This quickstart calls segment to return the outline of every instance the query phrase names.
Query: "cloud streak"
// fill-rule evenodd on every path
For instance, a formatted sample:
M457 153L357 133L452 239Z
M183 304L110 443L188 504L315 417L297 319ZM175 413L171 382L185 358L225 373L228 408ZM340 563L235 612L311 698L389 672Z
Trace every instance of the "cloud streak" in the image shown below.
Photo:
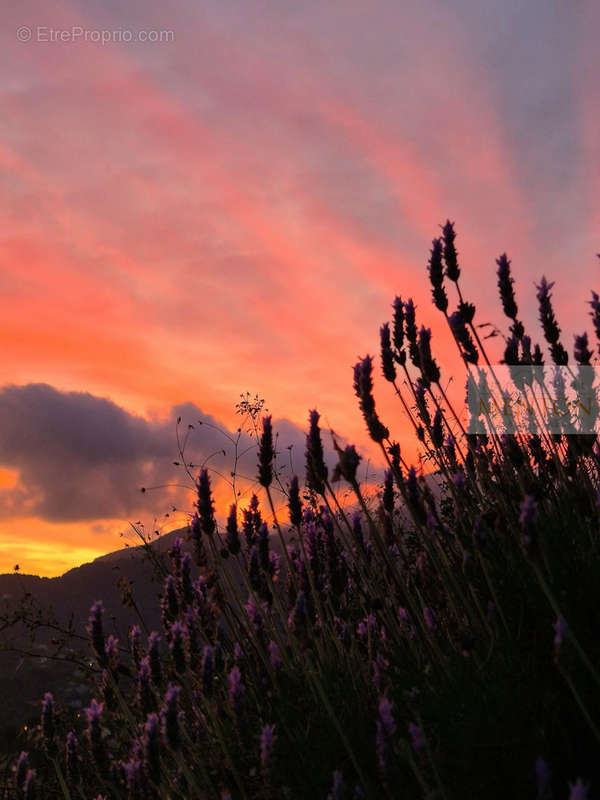
M97 519L118 518L129 519L147 511L150 503L160 514L161 504L182 503L184 511L192 511L193 481L203 463L208 467L218 496L231 502L233 496L227 485L232 469L237 468L241 503L249 499L249 489L261 492L256 483L257 441L246 432L248 419L239 418L244 430L240 437L190 402L171 407L166 417L149 419L130 413L108 399L81 392L62 392L46 384L32 384L24 386L6 386L0 392L0 466L18 476L15 484L0 488L0 517L22 516L37 517L48 522L92 522ZM293 469L303 476L305 432L288 420L274 421L282 480L287 481ZM178 491L177 487L152 496L143 497L139 489L164 484L187 484L188 491ZM178 451L177 437L181 444L185 443L185 461L193 466L190 477L183 474L183 467L175 468L174 461L182 461ZM330 444L326 454L331 467L336 460ZM219 507L219 513L224 514L227 508Z

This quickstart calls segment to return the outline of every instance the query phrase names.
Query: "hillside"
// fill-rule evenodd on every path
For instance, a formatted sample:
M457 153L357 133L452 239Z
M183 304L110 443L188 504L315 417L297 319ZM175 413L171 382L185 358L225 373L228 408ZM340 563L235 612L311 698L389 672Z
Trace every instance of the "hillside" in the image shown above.
M148 628L157 627L159 620L158 596L160 585L152 565L142 547L130 547L105 555L71 570L59 577L49 578L17 574L0 574L0 696L2 700L2 733L38 718L40 700L45 691L51 691L75 706L80 706L84 695L76 666L56 659L54 655L60 633L48 626L39 627L33 640L23 622L14 622L14 613L25 608L30 616L39 611L46 620L49 612L61 626L66 627L71 619L74 634L84 637L90 606L95 600L102 599L106 612L107 629L124 641L127 635L128 626L140 620L135 610L123 605L121 585L126 582L131 586L134 600ZM152 543L153 549L162 559L176 536L186 536L187 528L163 535ZM86 641L73 639L73 648L85 651Z

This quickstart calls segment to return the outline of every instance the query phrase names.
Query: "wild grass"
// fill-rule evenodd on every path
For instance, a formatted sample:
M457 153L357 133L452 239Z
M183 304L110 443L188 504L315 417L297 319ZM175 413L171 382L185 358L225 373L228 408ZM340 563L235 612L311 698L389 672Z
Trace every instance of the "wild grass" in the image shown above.
M43 700L40 726L16 761L12 784L16 797L111 798L189 798L375 800L381 798L586 798L600 786L599 450L596 436L549 433L541 423L531 432L470 434L446 395L428 329L418 326L413 301L395 298L393 320L380 329L381 369L393 388L436 478L426 480L408 463L376 410L370 355L355 364L354 388L369 434L379 448L387 470L376 505L367 502L358 476L359 454L353 446L336 446L339 462L333 475L326 466L318 411L310 411L304 482L295 477L285 486L289 514L279 519L273 500L275 441L270 415L258 429L258 480L264 491L263 508L255 495L246 508L231 507L224 529L217 524L208 468L196 475L197 501L189 533L194 555L180 539L173 546L162 595L162 628L147 636L133 626L127 644L105 635L101 602L90 610L90 645L96 664L94 698L81 725L49 693ZM489 363L474 306L462 297L454 226L447 221L442 237L433 241L428 268L434 304L445 317L468 374ZM545 351L531 340L519 318L510 263L504 254L496 261L500 300L509 324L503 361L510 366L542 366ZM541 330L553 364L577 368L595 364L586 334L576 337L572 363L562 341L547 280L538 285ZM350 516L339 504L338 480L350 486L358 511ZM600 299L592 292L591 319L600 340Z

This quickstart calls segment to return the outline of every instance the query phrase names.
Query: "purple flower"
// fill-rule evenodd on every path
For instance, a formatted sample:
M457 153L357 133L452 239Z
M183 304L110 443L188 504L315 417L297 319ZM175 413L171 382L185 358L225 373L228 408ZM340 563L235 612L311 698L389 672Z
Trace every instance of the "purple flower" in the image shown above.
M162 729L164 738L169 747L174 750L178 749L181 742L179 722L179 714L178 701L180 690L178 686L169 683L165 696L162 714Z
M272 422L271 415L264 417L262 421L263 428L259 443L259 449L258 478L259 482L263 487L267 488L271 485L273 478L273 469L272 464L274 456Z
M187 634L187 630L186 626L178 621L176 621L171 628L171 640L169 646L176 672L180 674L186 671L186 663L185 646Z
M184 605L190 605L192 601L192 559L191 554L187 552L183 554L181 569L181 591Z
M214 672L214 666L213 649L210 645L206 645L203 651L201 667L202 683L202 689L205 694L209 694L212 687L213 676Z
M352 485L356 485L356 473L362 457L358 453L354 445L347 445L343 451L336 443L336 448L338 455L338 463L335 468L332 479L335 483L342 477Z
M24 800L33 800L35 795L35 785L36 771L28 768L23 785L23 796Z
M76 779L79 767L78 740L74 732L73 731L69 731L66 736L66 740L65 749L67 774L72 780Z
M498 287L504 312L506 316L516 322L518 308L515 300L514 289L514 280L511 275L510 266L510 262L506 254L505 252L496 260L497 268Z
M139 667L141 656L141 631L139 625L133 625L129 632L129 642L131 654L136 667Z
M432 245L428 267L430 279L432 286L432 296L435 306L444 313L448 310L448 300L446 292L443 286L443 271L442 254L443 250L441 238L432 239Z
M289 489L289 499L288 504L290 521L293 526L299 527L302 521L302 505L300 497L298 477L295 474L291 479Z
M520 505L520 521L523 537L524 544L527 552L529 552L534 544L537 525L537 504L533 496L527 495Z
M90 743L91 749L95 759L99 763L104 762L104 748L102 740L102 736L101 719L104 708L104 704L92 699L89 707L85 709L88 726L86 730L86 734Z
M419 752L424 749L425 745L425 741L421 727L411 722L408 726L409 733L411 737L413 749L417 752Z
M155 709L156 703L154 694L151 687L151 677L150 658L147 656L142 658L138 669L137 682L137 693L138 701L143 712L146 714Z
M234 661L236 665L242 664L244 660L244 652L239 642L236 641L234 645Z
M143 745L144 759L148 773L152 781L158 785L160 782L160 732L159 719L157 713L153 713L148 716L144 726Z
M379 707L379 721L382 726L383 731L389 736L393 735L396 729L392 713L392 705L388 698L384 697L380 700Z
M461 490L465 486L466 480L464 472L460 471L453 474L452 479L454 485L456 489Z
M201 530L208 536L214 534L216 527L216 523L214 515L214 507L212 499L210 481L207 469L202 469L198 477L197 486L198 497L197 504L198 517Z
M379 763L384 774L387 775L390 767L390 759L392 738L395 734L396 728L392 713L392 705L388 698L384 697L380 700L378 711L378 718L376 726L376 746Z
M228 678L229 684L229 701L234 714L239 717L241 713L244 693L245 689L241 677L241 670L236 666L234 666L231 671Z
M435 623L433 615L431 611L428 607L423 607L423 614L424 620L427 626L431 630L435 630Z
M155 685L160 685L162 678L162 671L159 646L160 641L160 637L157 632L152 631L148 638L148 654L152 679Z
M141 776L141 767L142 765L140 760L136 758L132 758L127 762L122 764L126 785L131 797L137 797L137 789L139 785Z
M263 615L265 608L264 604L258 604L253 596L251 595L244 607L248 615L250 622L256 633L260 637L262 637L264 630L264 626Z
M309 411L309 432L306 438L306 483L308 488L319 494L324 494L326 481L328 476L328 470L324 460L324 454L319 425L318 424L320 416L316 410Z
M459 311L454 311L448 319L449 324L456 341L461 345L463 358L467 363L477 364L479 359L479 353L468 329L466 326L464 315Z
M560 334L560 329L557 322L552 305L551 298L551 290L555 282L548 282L543 275L540 283L537 287L537 296L539 307L539 317L544 333L546 340L549 344L554 363L561 366L566 366L568 363L568 355L559 340Z
M15 783L18 789L22 790L25 780L28 768L28 753L23 750L20 754L14 767L15 777Z
M264 572L268 573L269 569L269 534L267 525L264 521L259 528L258 551L259 562L261 567Z
M588 342L588 336L586 332L581 335L575 335L574 340L574 358L579 365L589 365L593 354L589 349Z
M389 665L389 663L381 653L377 652L376 656L373 662L373 681L376 688L381 691L383 687L384 677L385 671Z
M398 352L397 358L400 365L404 365L406 360L406 355L403 350L404 340L404 304L401 297L396 297L392 305L393 309L393 338L394 346Z
M345 800L346 796L345 788L344 786L343 775L341 771L335 771L333 775L333 783L331 791L328 795L327 800Z
M354 371L354 389L359 401L359 405L370 435L374 442L380 443L389 437L389 431L380 421L375 408L375 402L373 396L372 365L372 360L371 356L367 356L355 364Z
M236 504L231 504L226 525L226 544L229 551L232 555L237 555L240 551L241 547L239 537L237 518L237 508Z
M409 343L409 352L412 363L417 369L420 368L419 352L417 344L417 333L415 307L412 298L409 298L404 305L403 309L404 313L405 328L406 338Z
M189 527L192 541L194 546L195 561L197 565L201 567L206 566L207 560L206 549L202 537L202 527L200 518L198 514L194 513L191 519Z
M588 785L584 783L582 779L578 778L575 783L569 783L569 787L570 791L569 800L587 800L588 796Z
M305 595L303 591L299 591L296 600L294 607L288 618L288 625L291 631L298 633L303 631L305 629L307 622L307 611Z
M53 695L48 691L44 696L42 703L41 726L43 735L47 742L49 742L53 739L54 733L54 704Z
M276 669L281 665L281 659L279 654L279 650L277 645L274 641L270 641L268 647L269 651L270 663L273 668Z
M448 219L442 229L443 237L443 254L446 267L446 275L452 281L457 282L460 275L460 269L458 264L456 247L454 243L456 236L454 229L454 224Z
M389 323L385 323L380 329L380 348L383 375L386 380L393 383L396 379L396 370L394 360L394 356L391 344L391 336Z
M101 601L96 601L90 608L88 631L90 635L92 644L97 656L99 663L104 667L106 660L104 635L103 628L103 605Z
M538 798L542 799L544 797L550 782L550 772L547 764L542 757L538 757L535 766L536 783Z
M111 634L107 637L105 648L106 662L109 667L114 670L117 668L119 660L118 639Z
M163 596L161 602L161 619L165 628L169 626L170 622L177 617L179 610L179 605L175 578L170 574L165 580L163 592Z
M592 291L592 300L588 302L592 309L590 313L593 323L596 335L596 336L600 342L600 296L596 292Z
M554 641L555 660L558 660L564 641L568 629L568 625L563 617L559 616L553 626L555 632Z
M263 770L268 771L271 763L273 752L274 744L277 738L274 732L276 726L272 725L265 725L262 730L260 742L260 759Z
M178 577L181 571L182 555L182 550L183 540L181 537L177 537L174 541L170 550L169 551L169 556L171 560L173 567L173 571Z
M418 343L420 367L424 379L429 383L435 383L439 382L440 376L440 370L435 360L432 355L431 348L431 338L432 334L430 329L421 326L418 337Z

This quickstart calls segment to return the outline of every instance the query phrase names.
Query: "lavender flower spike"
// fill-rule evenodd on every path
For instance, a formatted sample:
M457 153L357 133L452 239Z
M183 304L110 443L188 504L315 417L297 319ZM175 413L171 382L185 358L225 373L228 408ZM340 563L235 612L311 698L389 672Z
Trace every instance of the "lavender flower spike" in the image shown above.
M259 451L258 476L259 482L263 487L267 488L271 485L273 478L273 469L272 464L274 456L272 422L272 418L270 415L264 417L262 422L263 428L259 444Z
M232 709L237 718L241 715L243 699L245 689L241 677L241 670L236 666L234 666L229 675L229 701Z
M600 297L597 292L592 291L592 300L588 302L592 309L590 313L592 320L596 336L600 343ZM600 344L599 349L600 351Z
M201 530L208 536L214 534L216 527L216 523L214 515L214 505L212 499L210 481L207 469L202 469L199 475L197 485L198 498L197 505L198 516Z
M425 745L425 741L422 729L417 725L411 722L408 726L409 732L411 737L413 749L417 752L419 752L424 749Z
M262 728L260 747L260 759L263 770L268 771L271 763L276 736L274 732L276 726L272 725L267 725Z
M54 701L53 696L50 692L46 692L42 701L41 727L43 735L46 741L49 742L53 739L54 733Z
M105 643L103 628L103 605L101 601L95 601L90 609L88 631L90 635L92 644L97 656L100 665L104 666L106 662Z
M536 785L538 798L544 798L548 789L550 780L550 772L547 764L542 757L538 757L535 765Z
M460 275L460 270L457 257L457 251L454 243L456 236L454 229L454 224L448 219L442 229L444 246L443 249L444 260L446 264L446 275L452 281L457 282Z
M23 796L24 800L34 800L35 792L35 786L36 770L28 769L23 786Z
M101 719L104 707L104 704L92 699L89 707L85 709L85 712L88 724L86 731L94 757L97 762L102 762L104 759L104 749L102 739Z
M306 438L306 481L308 488L321 495L325 493L325 485L328 475L328 470L324 460L324 454L319 425L318 424L320 416L316 410L309 411L309 421L310 425L309 432Z
M588 796L588 785L584 783L582 779L578 778L575 783L569 783L570 791L569 800L587 800Z
M169 747L173 750L178 750L181 742L179 723L179 716L178 701L180 689L177 685L169 684L165 697L164 705L162 715L162 726L164 738Z
M386 380L393 383L396 379L396 370L394 362L394 356L391 344L391 337L389 324L385 323L380 329L380 348L383 375Z
M327 800L344 800L346 797L346 793L344 785L343 776L342 771L335 771L333 775L333 785L331 791L328 795Z
M15 777L15 783L18 789L22 790L25 780L28 768L28 753L22 750L14 767Z
M158 715L152 712L147 718L144 728L143 746L145 763L150 777L153 782L158 785L161 779L160 760L160 746L159 723Z
M524 544L526 552L530 555L535 543L537 523L537 504L532 496L527 495L520 505L520 520Z

